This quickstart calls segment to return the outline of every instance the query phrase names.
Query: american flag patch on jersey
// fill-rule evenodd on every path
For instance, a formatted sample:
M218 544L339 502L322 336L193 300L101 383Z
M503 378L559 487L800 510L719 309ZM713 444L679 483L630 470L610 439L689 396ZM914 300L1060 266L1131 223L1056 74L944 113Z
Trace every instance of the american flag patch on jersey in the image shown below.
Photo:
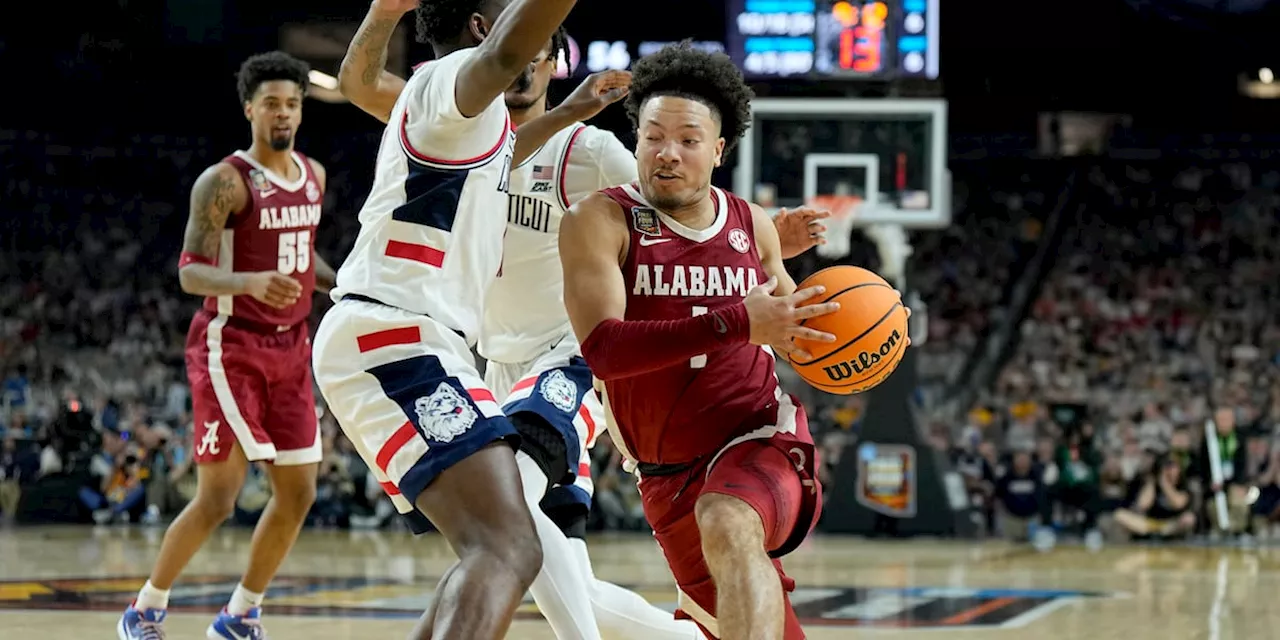
M532 179L537 180L552 180L554 176L554 168L550 166L534 165L532 169Z

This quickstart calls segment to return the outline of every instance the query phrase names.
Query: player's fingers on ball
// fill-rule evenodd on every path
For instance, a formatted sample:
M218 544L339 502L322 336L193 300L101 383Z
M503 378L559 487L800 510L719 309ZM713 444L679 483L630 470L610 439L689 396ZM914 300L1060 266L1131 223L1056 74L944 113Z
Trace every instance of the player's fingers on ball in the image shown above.
M825 292L826 290L825 286L821 285L817 285L795 291L790 297L792 303L799 303L808 300Z
M823 303L804 306L796 309L793 316L795 319L802 320L821 316L836 312L840 309L840 303L836 302Z
M835 335L810 328L801 326L795 326L788 329L788 337L820 342L833 342L837 339Z

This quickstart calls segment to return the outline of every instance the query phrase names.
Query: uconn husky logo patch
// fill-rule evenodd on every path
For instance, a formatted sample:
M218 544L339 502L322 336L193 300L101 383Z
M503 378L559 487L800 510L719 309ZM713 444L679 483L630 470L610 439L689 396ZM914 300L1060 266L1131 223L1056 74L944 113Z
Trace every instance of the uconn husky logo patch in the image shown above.
M443 443L448 443L464 433L476 422L477 412L466 399L452 385L442 382L432 394L418 399L415 404L419 425L427 438Z
M577 384L558 370L553 370L543 378L540 387L540 394L548 403L566 413L572 413L576 409L578 394Z

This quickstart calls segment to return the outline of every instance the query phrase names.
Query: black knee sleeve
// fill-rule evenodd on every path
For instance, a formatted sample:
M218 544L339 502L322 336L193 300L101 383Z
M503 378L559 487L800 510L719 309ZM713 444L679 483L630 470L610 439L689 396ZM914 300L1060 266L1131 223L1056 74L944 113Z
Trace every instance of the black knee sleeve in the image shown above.
M567 446L562 435L541 416L530 412L520 412L508 416L521 438L519 450L530 456L539 466L552 485L568 482L572 479L567 458Z
M561 530L567 538L585 539L586 530L589 517L589 511L580 505L566 507L553 510L547 514Z

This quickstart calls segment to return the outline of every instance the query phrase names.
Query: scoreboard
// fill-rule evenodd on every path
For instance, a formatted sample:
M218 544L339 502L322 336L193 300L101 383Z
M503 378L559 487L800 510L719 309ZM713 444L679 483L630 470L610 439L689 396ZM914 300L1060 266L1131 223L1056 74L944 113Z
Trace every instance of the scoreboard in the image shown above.
M679 0L646 0L642 9L619 21L616 6L598 8L581 4L566 24L572 40L569 55L574 77L611 69L627 69L637 59L673 42L691 38L695 47L727 53L750 80L789 79L852 79L885 80L904 77L936 79L939 75L939 0L730 0L720 3ZM602 9L609 13L596 16Z

